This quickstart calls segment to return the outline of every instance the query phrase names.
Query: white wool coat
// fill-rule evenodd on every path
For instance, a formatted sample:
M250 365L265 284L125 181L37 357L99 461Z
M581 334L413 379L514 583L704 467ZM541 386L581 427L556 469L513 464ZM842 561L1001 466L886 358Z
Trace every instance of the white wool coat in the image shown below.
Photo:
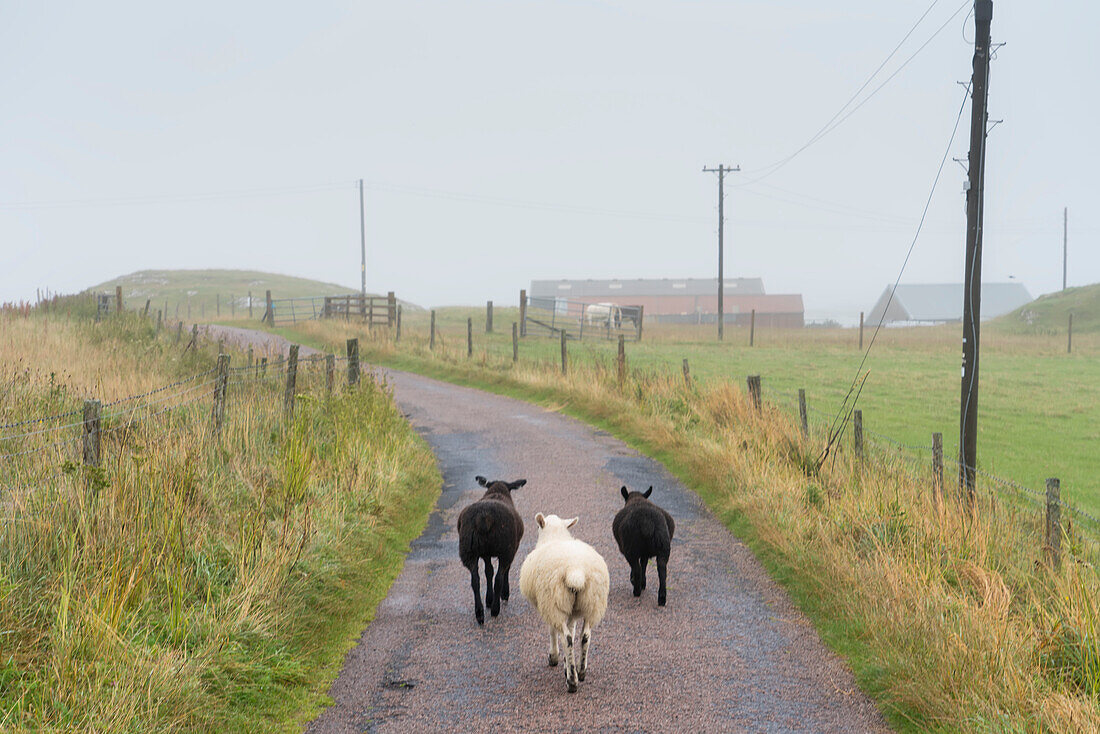
M520 590L551 629L557 630L570 621L583 618L588 628L595 628L605 615L609 588L609 575L606 563L600 554L588 544L571 537L566 530L561 529L551 537L540 537L539 544L526 557L521 567L520 578Z

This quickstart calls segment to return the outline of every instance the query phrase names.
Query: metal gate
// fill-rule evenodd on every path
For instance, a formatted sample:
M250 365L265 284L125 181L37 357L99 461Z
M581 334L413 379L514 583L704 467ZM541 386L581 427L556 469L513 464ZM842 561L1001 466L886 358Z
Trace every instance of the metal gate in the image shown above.
M590 303L558 297L527 297L522 304L521 320L524 335L537 335L559 337L563 330L570 339L598 339L617 340L620 335L629 341L641 341L644 312L644 306L632 306L609 303Z

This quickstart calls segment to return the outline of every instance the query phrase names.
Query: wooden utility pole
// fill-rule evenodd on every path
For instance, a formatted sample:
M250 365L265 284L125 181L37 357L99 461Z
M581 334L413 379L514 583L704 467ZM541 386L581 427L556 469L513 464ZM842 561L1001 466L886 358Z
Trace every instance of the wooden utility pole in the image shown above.
M365 223L364 204L363 179L359 179L359 195L360 211L361 233L361 294L366 296L366 267L365 244Z
M959 483L969 511L973 511L975 500L975 474L977 462L977 423L978 405L980 333L981 264L983 233L984 177L986 153L990 38L990 29L993 12L993 0L974 0L975 30L972 85L972 112L970 147L968 159L967 226L964 273L963 332L963 352L960 415L960 466Z
M727 173L740 171L740 167L731 167L720 164L717 169L704 167L703 172L716 172L718 176L718 303L718 338L721 342L724 337L724 245L723 241L724 227L724 178Z
M526 324L527 302L526 289L520 289L520 320L519 324L520 334L521 337L526 337Z

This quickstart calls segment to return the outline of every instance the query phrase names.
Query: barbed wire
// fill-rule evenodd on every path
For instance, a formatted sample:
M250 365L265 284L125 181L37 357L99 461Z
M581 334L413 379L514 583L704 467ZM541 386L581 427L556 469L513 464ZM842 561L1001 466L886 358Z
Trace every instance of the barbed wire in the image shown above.
M83 425L84 421L82 420L66 424L23 433L4 436L0 436L0 442L9 441L43 434ZM83 408L74 412L76 413L83 413Z
M34 448L16 452L0 454L0 459L7 459L39 453L46 451L56 446L77 441L79 439L71 438L56 441Z
M0 425L0 430L5 430L22 426L68 417L82 413L83 408L78 408L74 410L52 415L29 419Z
M169 389L192 382L204 376L216 372L216 367L192 376L147 392L117 399L113 401L103 403L101 407L105 408L157 394Z

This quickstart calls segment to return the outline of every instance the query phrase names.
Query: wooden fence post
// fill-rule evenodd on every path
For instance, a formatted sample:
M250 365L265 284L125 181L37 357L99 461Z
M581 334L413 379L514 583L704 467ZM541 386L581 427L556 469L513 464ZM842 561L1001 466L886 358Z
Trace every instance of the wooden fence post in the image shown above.
M96 467L100 465L100 438L101 404L99 400L85 400L83 414L83 462L85 466Z
M637 317L638 318L637 329L637 341L641 342L642 337L644 318L644 305L639 306Z
M263 356L260 361L259 364L260 375L261 379L266 377L267 366L268 362L268 356Z
M156 328L157 334L162 329L163 317L163 310L158 309L157 313L157 317Z
M223 424L230 358L229 354L219 354L217 360L216 375L214 383L212 415L214 437L219 436Z
M1053 568L1059 568L1061 560L1061 551L1062 528L1060 516L1060 480L1056 478L1047 478L1046 483L1046 536L1045 549L1047 553L1048 560Z
M859 347L859 351L863 351L864 335L864 312L860 312L859 325L859 339L858 343Z
M219 292L217 293L216 294L216 315L220 317L220 292Z
M626 371L625 336L621 334L618 337L617 366L617 377L620 390L622 389L625 381Z
M151 299L147 299L146 303L143 310L143 317L148 318L150 307ZM1071 317L1071 323L1072 321L1072 315Z
M326 393L331 395L334 387L335 355L331 353L325 354L325 371Z
M808 419L808 413L805 389L800 388L798 392L800 424L801 430L803 438L808 438L809 434Z
M1067 344L1067 354L1072 353L1072 333L1073 315L1071 311L1068 315Z
M116 286L116 312L120 314L123 310L122 287L120 286Z
M755 309L752 309L750 316L750 334L749 345L750 347L754 346L755 322Z
M467 324L467 357L471 359L473 351L472 328L472 317L468 317Z
M519 354L518 345L518 326L517 322L512 322L512 341L513 363L517 363Z
M489 334L493 333L493 301L488 299L486 307L486 320L485 333Z
M253 351L253 347L250 343L247 350L247 367L252 369L254 361L253 356L254 356Z
M288 417L292 416L294 408L299 348L297 344L290 345L287 364L287 376L284 397L284 411Z
M759 375L747 376L747 385L749 394L754 408L759 412L762 408L761 385L761 379Z
M348 368L347 377L349 386L354 386L359 384L360 378L359 351L358 338L349 338L346 343L346 352L348 363Z
M567 372L567 336L566 332L563 328L560 333L561 370L561 371L564 376Z
M435 346L436 322L436 312L433 308L430 312L430 330L429 349L433 351Z
M399 303L396 308L395 340L395 342L399 342L401 337L402 319L402 307Z
M398 307L395 292L389 291L387 294L387 314L388 326L391 328L395 327L398 319Z
M177 344L181 341L182 335L182 321L177 321L177 325L176 338L175 340Z
M266 290L265 301L265 313L261 323L267 322L274 326L273 302L272 301L271 290Z
M526 327L527 305L526 289L520 289L520 337L526 337Z
M686 388L691 388L691 382L689 362L688 358L683 358L682 365L682 370L684 382Z
M943 492L944 486L943 481L943 456L942 433L938 432L932 433L933 447L933 497L934 503L937 509L943 508Z
M864 460L864 451L863 428L862 412L859 408L853 411L853 432L854 448L856 455L860 460Z

